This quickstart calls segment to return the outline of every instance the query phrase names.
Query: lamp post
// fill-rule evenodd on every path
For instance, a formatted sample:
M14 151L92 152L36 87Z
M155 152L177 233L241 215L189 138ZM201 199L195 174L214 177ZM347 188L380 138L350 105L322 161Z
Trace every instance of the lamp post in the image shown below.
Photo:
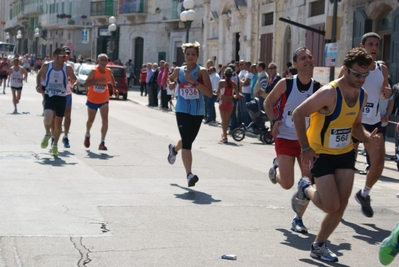
M10 36L8 32L5 32L5 39L8 44L10 37ZM2 52L1 56L7 56L7 54L3 54Z
M21 30L18 30L17 33L16 37L18 40L18 54L21 54L21 46L20 41L21 43L22 34Z
M184 0L183 5L183 6L185 10L184 11L180 13L180 20L185 24L186 32L186 43L190 42L189 41L189 32L191 25L192 22L195 18L195 11L191 9L194 7L194 0Z
M111 34L111 43L110 48L111 60L113 63L114 57L114 35L113 37L115 30L116 32L117 26L115 24L116 20L114 16L111 16L109 19L109 23L110 23L108 27L108 32L112 33Z
M39 30L40 32L39 28L35 28L34 32L34 36L36 43L36 47L35 52L37 58L38 56L38 39L40 35Z

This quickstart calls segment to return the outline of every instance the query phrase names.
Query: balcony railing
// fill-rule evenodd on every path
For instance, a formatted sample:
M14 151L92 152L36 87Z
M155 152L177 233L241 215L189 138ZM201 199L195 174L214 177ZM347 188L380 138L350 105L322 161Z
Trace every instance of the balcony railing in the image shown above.
M21 26L21 23L19 19L18 21L18 16L14 16L11 20L7 20L5 25L5 29L11 29L17 26Z
M70 18L58 19L58 23L60 27L85 27L89 25L91 25L91 20L88 18L83 18L82 15L75 15Z
M24 7L24 13L29 16L35 15L39 15L43 13L43 5L39 3L33 3L29 4L25 4Z
M57 19L57 14L53 13L51 14L45 14L41 16L41 23L42 27L48 27L53 25L57 25L58 27L59 19L58 17Z
M121 2L120 0L119 10L119 14L126 14L143 13L147 13L146 10L146 0L133 0L129 1L123 0Z
M111 16L115 15L114 8L114 4L115 4L113 0L108 0L104 1L92 1L90 2L91 10L90 12L91 16Z

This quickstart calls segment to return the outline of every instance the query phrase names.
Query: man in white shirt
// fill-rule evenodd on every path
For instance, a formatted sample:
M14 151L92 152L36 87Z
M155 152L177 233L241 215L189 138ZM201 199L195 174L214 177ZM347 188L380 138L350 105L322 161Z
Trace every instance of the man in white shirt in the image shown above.
M245 73L241 79L240 81L241 85L241 91L244 96L242 100L242 109L244 114L243 115L245 125L248 126L251 121L251 120L246 107L246 103L251 101L251 81L253 77L254 74L250 71L249 70L251 66L251 62L247 61L244 65ZM239 76L241 75L242 71L241 71Z
M214 122L216 121L216 117L215 102L217 98L215 94L216 90L217 90L220 79L220 77L216 71L215 67L211 66L208 70L212 86L213 96L208 98L207 102L208 110L206 119L205 124L209 123Z

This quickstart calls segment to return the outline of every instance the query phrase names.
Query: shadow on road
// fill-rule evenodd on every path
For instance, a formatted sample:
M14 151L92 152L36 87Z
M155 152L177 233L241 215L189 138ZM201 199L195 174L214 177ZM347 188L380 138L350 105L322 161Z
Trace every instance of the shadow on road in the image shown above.
M203 192L192 190L186 187L183 187L177 184L171 184L169 185L174 186L182 189L188 191L185 193L179 194L175 194L175 197L178 198L191 201L195 204L204 205L209 205L213 203L221 202L221 200L217 200L213 198L212 197L212 196Z
M62 157L68 157L73 156L76 154L69 152L71 151L61 151L63 152L59 152L59 156Z
M104 153L95 153L88 150L86 150L88 157L92 159L97 159L106 160L114 158L116 156L112 156Z
M220 142L217 144L222 145L233 146L238 147L239 145L235 143L231 142L224 143Z
M395 183L399 183L399 179L394 178L385 176L381 176L379 180L385 182ZM384 168L389 169L396 171L396 169L384 167Z
M62 167L68 165L75 165L78 163L68 163L64 160L58 157L52 157L50 158L42 158L43 161L38 161L39 164L44 165L50 165L54 167Z
M379 243L386 237L390 235L390 231L389 231L379 228L374 224L361 224L368 227L373 229L368 229L358 224L353 223L346 221L343 218L340 222L346 226L353 228L358 235L354 235L353 237L360 240L364 241L372 245L375 245Z
M277 230L283 233L286 238L281 244L296 248L305 251L310 251L310 247L316 236L312 234L298 234L293 232L286 229L277 228ZM338 257L343 256L342 250L351 250L351 244L347 243L342 243L338 245L332 244L328 242L327 245ZM301 261L317 266L328 266L323 264L326 262L322 263L316 260L310 259L301 259ZM341 264L335 263L328 263L329 266L347 266Z
M299 259L299 261L303 262L311 266L316 266L320 267L329 266L346 267L349 267L349 265L346 265L335 262L324 262L320 261L310 258L308 259Z

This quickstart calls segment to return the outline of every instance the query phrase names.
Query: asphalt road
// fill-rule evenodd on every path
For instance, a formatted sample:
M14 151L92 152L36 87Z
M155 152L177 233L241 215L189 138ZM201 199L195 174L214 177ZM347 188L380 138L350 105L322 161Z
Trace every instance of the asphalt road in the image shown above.
M0 252L0 267L27 266L49 267L90 266L98 267L163 266L360 266L380 266L378 259L378 246L399 219L398 174L395 162L387 162L381 181L376 184L371 193L375 216L367 219L360 212L360 207L353 198L354 193L363 186L365 177L357 174L352 195L342 222L330 238L329 246L339 257L339 263L326 263L310 258L309 248L319 228L323 213L311 203L303 219L310 232L306 235L294 233L290 230L293 214L289 200L296 189L284 190L268 181L267 172L274 156L274 145L264 145L255 137L246 137L242 142L218 143L221 132L220 126L203 125L193 147L193 171L201 178L196 186L188 189L180 156L172 167L167 161L168 144L177 140L179 136L173 112L166 112L146 107L146 99L136 90L129 92L129 101L110 100L109 130L106 140L108 151L99 151L101 120L97 117L91 133L91 147L87 150L83 145L86 117L85 96L73 94L72 124L69 136L71 148L65 150L60 143L59 158L50 157L49 149L40 149L40 143L44 133L41 100L41 95L35 92L34 76L30 76L24 87L17 115L13 115L10 89L6 87L6 95L0 95ZM237 254L237 261L219 259L222 254ZM357 167L364 170L366 158L359 156ZM393 154L394 143L386 142L388 154ZM300 171L296 168L297 178Z

